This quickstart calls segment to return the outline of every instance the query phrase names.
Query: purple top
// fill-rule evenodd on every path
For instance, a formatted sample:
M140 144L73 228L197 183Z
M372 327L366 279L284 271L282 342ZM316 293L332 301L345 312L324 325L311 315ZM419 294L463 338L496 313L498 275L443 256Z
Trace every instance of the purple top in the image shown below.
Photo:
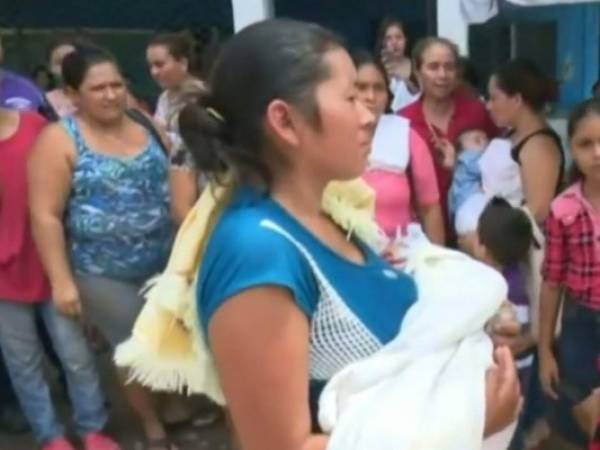
M46 106L44 95L35 85L35 84L26 78L6 70L0 68L0 107L25 111L38 111L42 109Z
M504 269L503 274L508 285L508 296L511 303L520 306L529 306L529 301L525 286L525 279L519 265L514 265Z

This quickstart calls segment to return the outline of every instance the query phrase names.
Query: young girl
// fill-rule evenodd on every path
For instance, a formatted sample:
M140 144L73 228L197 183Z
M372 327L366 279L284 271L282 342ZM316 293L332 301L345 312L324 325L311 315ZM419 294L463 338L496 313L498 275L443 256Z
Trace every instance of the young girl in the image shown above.
M600 100L592 99L581 104L571 114L568 129L577 181L554 200L546 223L547 245L543 271L544 281L540 298L541 314L539 351L540 361L540 376L544 391L552 401L551 421L555 431L577 448L586 448L597 427L599 404L598 396L592 392L600 386L600 373L597 365L600 352ZM554 352L554 338L561 298L564 291L562 331Z

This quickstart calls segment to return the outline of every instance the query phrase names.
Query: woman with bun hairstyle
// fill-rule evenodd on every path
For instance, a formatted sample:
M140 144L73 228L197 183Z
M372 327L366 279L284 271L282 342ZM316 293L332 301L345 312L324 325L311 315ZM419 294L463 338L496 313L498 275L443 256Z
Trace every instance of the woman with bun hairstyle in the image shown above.
M489 96L488 107L491 116L498 127L508 130L503 137L492 142L479 160L479 167L482 173L483 192L487 195L501 196L510 201L513 206L525 205L539 226L543 223L548 213L551 201L559 192L562 182L564 162L561 139L549 125L544 116L544 109L547 103L555 98L557 93L557 83L538 69L534 63L525 59L514 59L497 68L491 75L488 85ZM464 234L459 237L460 248L469 250L474 235ZM469 206L475 213L485 207L484 202L476 201Z
M366 168L376 117L359 99L356 87L357 75L354 63L337 36L317 25L278 19L253 24L233 37L222 51L210 79L208 96L184 109L179 118L183 136L200 169L217 182L230 173L235 180L230 197L210 231L199 270L196 295L201 330L214 357L220 381L242 450L325 450L330 439L311 423L317 412L317 399L328 380L338 371L380 349L396 335L410 305L418 298L414 280L404 271L388 277L391 266L359 239L348 235L322 207L323 190L333 180L351 180L361 176ZM494 433L512 421L519 398L513 362L506 348L495 350L499 367L490 373L487 388L485 434ZM316 276L316 267L328 281L325 288Z
M564 162L561 140L557 133L550 127L543 114L545 105L557 97L557 83L541 72L532 62L522 59L515 59L498 68L492 75L489 82L489 97L488 108L495 123L500 127L511 130L509 137L512 145L511 157L520 167L524 201L537 223L542 223L547 217L552 199L558 194L562 181Z

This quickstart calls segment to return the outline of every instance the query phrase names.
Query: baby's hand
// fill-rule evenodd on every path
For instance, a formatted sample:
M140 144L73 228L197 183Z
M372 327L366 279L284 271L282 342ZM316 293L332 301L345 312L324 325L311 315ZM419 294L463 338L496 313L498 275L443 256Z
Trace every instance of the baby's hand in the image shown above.
M521 331L521 326L517 318L512 304L505 300L502 304L496 314L488 322L486 326L486 330L489 334L502 336L503 337L514 337L519 335Z

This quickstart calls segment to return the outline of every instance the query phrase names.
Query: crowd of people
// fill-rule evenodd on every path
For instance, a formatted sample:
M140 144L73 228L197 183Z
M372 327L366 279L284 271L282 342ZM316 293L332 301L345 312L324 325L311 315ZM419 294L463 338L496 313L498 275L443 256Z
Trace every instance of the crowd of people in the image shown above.
M46 93L21 75L0 68L0 341L1 427L16 430L28 428L43 450L74 449L56 412L44 366L47 356L60 371L74 414L74 426L86 450L117 450L122 446L105 432L110 413L91 344L99 337L112 351L128 338L145 303L142 287L165 268L177 230L204 191L232 177L236 188L212 228L198 272L197 303L200 330L211 348L225 396L232 435L244 450L325 450L329 442L318 425L318 399L325 385L340 370L379 351L396 336L420 291L390 246L382 252L369 247L322 210L322 194L331 181L361 179L375 196L374 220L391 243L396 243L411 224L419 223L430 242L462 251L503 275L516 327L489 326L496 364L486 375L484 436L490 436L518 421L510 450L537 449L549 435L564 448L592 449L600 412L600 99L585 99L571 111L567 130L572 166L568 171L562 140L545 119L545 108L557 95L557 83L530 61L515 58L492 71L485 93L472 84L469 65L451 40L429 36L415 43L409 55L409 37L401 20L384 19L373 50L347 50L341 38L318 25L275 19L250 26L223 44L213 63L196 72L194 42L188 33L160 34L148 43L146 54L150 74L163 91L152 112L133 96L115 58L107 50L76 40L59 42L36 73L53 81ZM126 400L142 426L147 450L176 450L153 392L117 369ZM19 425L18 410L27 420Z

